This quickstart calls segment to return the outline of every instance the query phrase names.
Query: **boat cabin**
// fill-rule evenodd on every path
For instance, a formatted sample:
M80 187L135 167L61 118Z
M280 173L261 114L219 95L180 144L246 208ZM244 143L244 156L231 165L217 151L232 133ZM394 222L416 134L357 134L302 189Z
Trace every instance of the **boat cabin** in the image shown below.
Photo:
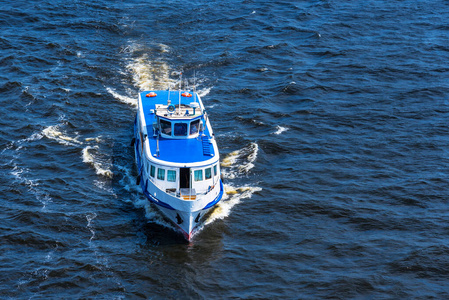
M160 92L156 93L141 93L143 113L145 124L152 124L153 136L141 136L140 140L148 142L149 148L149 159L144 159L143 164L146 176L155 186L169 194L188 200L195 200L198 195L208 194L219 183L220 173L219 158L215 156L213 133L207 121L207 115L200 105L200 99L194 92L193 99L198 97L198 101L192 101L192 95L186 92L180 97L178 92ZM170 98L176 102L179 95L179 103L173 105ZM140 118L137 126L144 128L145 126L140 124Z
M204 127L202 120L203 115L198 103L194 102L187 105L185 104L177 105L173 105L169 102L167 105L157 104L155 113L156 115L156 120L155 127L160 129L160 133L162 138L177 139L196 138Z
M185 200L195 200L197 195L207 194L209 192L219 183L220 175L219 165L218 162L212 165L203 167L181 168L157 165L149 162L146 166L149 175L149 179L157 186L167 193L184 199Z

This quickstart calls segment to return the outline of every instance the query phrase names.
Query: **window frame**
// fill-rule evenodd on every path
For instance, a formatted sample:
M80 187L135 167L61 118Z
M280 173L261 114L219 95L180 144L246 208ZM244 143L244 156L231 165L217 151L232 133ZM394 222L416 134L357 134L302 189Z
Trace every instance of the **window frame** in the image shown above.
M210 166L209 168L205 168L204 176L205 180L209 180L212 179L212 169ZM208 169L209 171L209 178L207 175Z
M176 182L177 171L175 170L167 170L167 175L166 173L167 181L170 182ZM168 174L173 172L174 174L173 180L168 179L171 177L169 177L170 175Z
M166 172L164 171L167 171L163 168L158 168L157 173L157 179L163 181L165 181L165 174ZM160 173L161 170L164 173ZM159 175L163 174L162 175L162 176ZM160 178L161 177L163 178Z
M200 126L200 122L201 120L199 119L198 119L191 121L189 124L189 135L195 135L199 133ZM192 125L193 123L197 123L197 125L196 132L192 132Z
M178 137L184 137L188 136L188 124L184 122L174 122L173 125L173 136ZM177 126L185 127L181 130L185 130L185 133L183 134L179 134L177 131Z
M194 170L194 181L197 182L202 181L204 180L203 173L203 169L197 169L199 170ZM198 171L200 175L201 173L201 179L197 179L197 173Z
M161 133L165 135L172 136L173 130L172 126L173 128L172 122L164 119L160 119L159 121L160 125ZM171 124L170 125L170 127L167 127L163 128L163 123ZM170 128L170 133L166 133L165 130L166 128Z

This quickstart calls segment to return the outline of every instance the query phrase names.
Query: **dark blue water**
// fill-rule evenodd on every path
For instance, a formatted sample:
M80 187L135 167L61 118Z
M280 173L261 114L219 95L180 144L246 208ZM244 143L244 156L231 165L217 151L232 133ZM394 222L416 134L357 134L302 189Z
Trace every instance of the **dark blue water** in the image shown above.
M445 1L253 1L21 1L4 2L0 7L0 254L0 296L6 299L83 298L116 299L212 299L221 298L352 299L440 299L449 298L449 128L449 3ZM140 89L164 89L177 83L180 70L191 86L194 80L207 109L219 144L227 195L189 245L148 203L135 185L134 157L130 146L137 94Z

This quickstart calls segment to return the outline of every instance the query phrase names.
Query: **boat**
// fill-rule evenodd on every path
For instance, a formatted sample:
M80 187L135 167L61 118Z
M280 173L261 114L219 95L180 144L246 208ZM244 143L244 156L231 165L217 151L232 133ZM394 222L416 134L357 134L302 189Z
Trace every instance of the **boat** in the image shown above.
M194 91L179 90L175 91L165 90L155 90L151 91L140 91L138 99L138 108L134 124L134 134L133 143L138 174L136 183L141 186L144 196L161 211L164 216L174 224L189 242L200 227L208 212L214 208L222 198L224 189L220 174L219 152L209 118L199 95Z

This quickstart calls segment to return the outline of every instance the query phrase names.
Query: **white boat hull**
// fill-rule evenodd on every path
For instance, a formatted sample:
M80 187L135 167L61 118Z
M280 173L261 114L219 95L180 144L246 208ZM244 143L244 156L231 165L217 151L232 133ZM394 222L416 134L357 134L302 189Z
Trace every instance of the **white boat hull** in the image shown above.
M203 217L221 200L224 190L224 188L221 181L209 194L209 195L193 201L185 201L164 192L157 188L151 181L148 174L142 173L139 176L139 180L138 184L141 186L143 193L150 202L154 203L159 210L183 235L189 242L198 228L199 230ZM141 164L142 159L137 144L134 148L137 165Z
M159 206L157 206L158 208L163 214L166 218L170 220L183 235L189 242L200 227L201 223L201 218L209 212L211 208L198 212L187 212L172 210ZM178 225L178 215L182 222ZM197 219L198 214L201 216Z

